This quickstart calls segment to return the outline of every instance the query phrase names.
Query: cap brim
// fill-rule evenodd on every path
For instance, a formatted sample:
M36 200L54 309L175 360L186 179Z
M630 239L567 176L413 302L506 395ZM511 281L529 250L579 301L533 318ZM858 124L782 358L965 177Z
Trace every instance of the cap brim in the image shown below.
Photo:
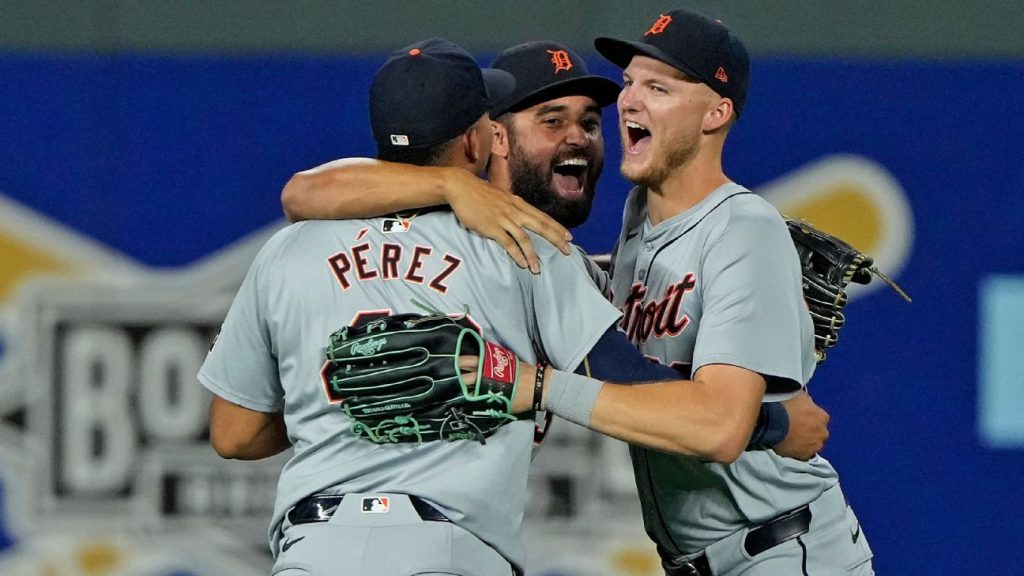
M674 67L691 77L706 82L703 78L685 63L654 46L646 43L629 41L607 37L600 37L595 39L594 44L595 48L601 55L614 64L622 68L627 68L634 56L641 55L656 59Z
M621 88L616 82L603 76L589 75L569 79L551 84L522 96L511 102L505 102L491 108L491 117L495 118L507 112L515 112L529 107L537 103L568 95L580 95L593 98L598 106L602 108L616 101Z
M485 68L481 70L487 95L487 107L489 108L494 105L507 99L514 92L516 83L514 77L506 71L492 68Z

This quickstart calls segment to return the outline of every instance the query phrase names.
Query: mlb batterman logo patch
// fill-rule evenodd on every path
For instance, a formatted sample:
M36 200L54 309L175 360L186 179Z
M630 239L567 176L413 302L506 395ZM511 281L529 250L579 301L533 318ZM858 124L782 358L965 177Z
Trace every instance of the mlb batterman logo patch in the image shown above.
M409 146L409 139L407 135L395 134L391 134L390 137L391 144L395 146Z
M391 218L383 219L381 226L381 232L385 234L399 233L408 231L410 226L410 222L411 221Z
M387 513L389 510L389 497L385 496L381 496L379 497L366 497L362 498L361 509L363 513Z

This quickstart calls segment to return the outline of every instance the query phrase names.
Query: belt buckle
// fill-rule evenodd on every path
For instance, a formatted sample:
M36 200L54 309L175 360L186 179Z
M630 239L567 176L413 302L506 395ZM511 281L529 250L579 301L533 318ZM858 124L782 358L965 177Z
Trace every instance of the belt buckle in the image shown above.
M701 576L700 572L696 566L691 562L687 561L679 567L684 571L678 572L679 576Z
M701 572L695 564L691 561L672 560L666 563L667 572L673 576L702 576Z

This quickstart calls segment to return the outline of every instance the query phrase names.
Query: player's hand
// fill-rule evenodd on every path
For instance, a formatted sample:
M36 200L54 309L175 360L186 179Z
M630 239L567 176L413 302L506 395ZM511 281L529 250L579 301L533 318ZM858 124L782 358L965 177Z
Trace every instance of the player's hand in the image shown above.
M814 403L810 396L804 390L782 403L788 413L790 423L789 433L785 439L774 447L774 451L780 455L805 461L810 459L820 452L829 436L828 427L830 416L824 409Z
M450 170L447 175L453 179L445 188L445 197L459 220L466 228L498 242L521 268L528 268L534 273L540 273L540 263L529 236L524 230L530 230L545 238L565 254L570 254L571 233L548 215L532 206L521 198L496 187L463 170Z
M533 393L537 370L536 366L520 359L516 377L517 382L510 413L515 414L521 414L532 410ZM459 366L462 371L462 381L471 392L475 392L475 387L477 380L475 372L479 361L478 357L473 355L464 355L459 357Z

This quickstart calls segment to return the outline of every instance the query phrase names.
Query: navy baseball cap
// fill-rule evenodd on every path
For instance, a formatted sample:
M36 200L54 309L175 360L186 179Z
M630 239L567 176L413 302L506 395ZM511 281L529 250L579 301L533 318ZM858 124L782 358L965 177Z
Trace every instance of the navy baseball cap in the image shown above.
M447 141L459 135L475 123L494 102L505 98L515 88L515 81L508 72L480 68L472 56L458 45L442 38L432 38L406 47L393 53L375 75L370 88L370 122L375 141L381 149L409 149L430 147Z
M575 52L556 42L540 41L517 45L502 51L491 64L492 68L508 71L516 80L515 90L504 100L491 107L490 114L493 119L507 112L516 112L543 101L570 95L580 95L592 97L601 108L616 101L621 88L616 82L608 78L590 74L584 61Z
M634 56L643 55L659 60L706 84L720 95L731 99L737 116L741 112L746 100L750 71L749 55L742 41L734 35L719 20L712 20L694 12L680 9L661 14L637 42L605 37L596 38L594 45L598 52L613 63L623 68L627 67Z

